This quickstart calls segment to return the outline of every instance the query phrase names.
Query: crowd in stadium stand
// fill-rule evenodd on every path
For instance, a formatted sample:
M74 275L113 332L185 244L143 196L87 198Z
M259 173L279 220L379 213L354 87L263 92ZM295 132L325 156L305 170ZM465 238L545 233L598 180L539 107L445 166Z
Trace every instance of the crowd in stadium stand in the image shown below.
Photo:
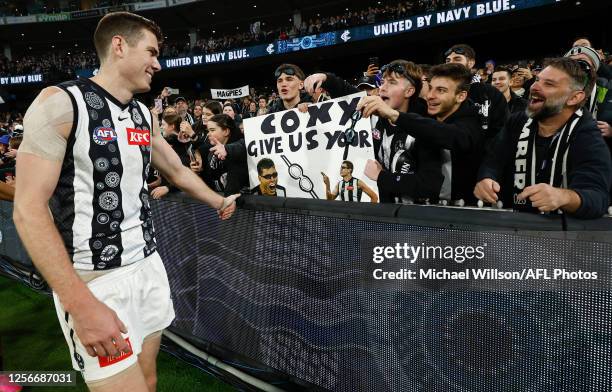
M350 27L404 18L419 13L452 7L474 2L473 0L420 0L418 1L406 1L390 4L373 5L363 9L349 10L342 14L331 16L322 16L318 14L303 14L301 23L297 26L294 21L286 26L269 26L264 22L254 22L243 28L248 31L218 36L202 37L198 39L193 46L185 40L179 42L173 41L164 42L161 49L162 57L176 57L191 54L211 53L238 47L287 39L294 37L338 30ZM97 67L97 59L93 48L77 48L73 50L51 51L47 53L37 53L35 58L30 54L15 54L11 60L0 53L0 75L15 75L37 73L60 73L69 77L74 77L76 69L91 69Z

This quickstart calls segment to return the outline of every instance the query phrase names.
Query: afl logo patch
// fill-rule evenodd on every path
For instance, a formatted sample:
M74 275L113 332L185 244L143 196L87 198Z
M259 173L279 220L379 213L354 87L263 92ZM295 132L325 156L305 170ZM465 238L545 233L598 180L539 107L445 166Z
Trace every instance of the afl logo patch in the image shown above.
M94 129L92 137L95 143L99 145L105 145L109 143L109 142L113 142L117 140L117 135L115 131L112 127L98 127Z

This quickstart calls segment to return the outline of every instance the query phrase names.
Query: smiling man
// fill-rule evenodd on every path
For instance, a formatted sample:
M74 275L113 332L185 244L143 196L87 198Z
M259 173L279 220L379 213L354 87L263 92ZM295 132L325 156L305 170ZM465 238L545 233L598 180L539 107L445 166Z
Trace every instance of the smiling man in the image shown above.
M581 218L600 218L607 210L612 171L609 153L595 122L589 112L582 109L589 97L595 81L595 71L584 63L568 58L549 59L547 66L543 69L530 89L530 98L526 113L517 113L511 116L506 125L495 141L479 172L479 181L474 190L474 195L479 199L493 204L502 196L505 205L513 205L516 210L535 212L550 212L559 210Z
M217 209L222 220L229 218L235 209L235 195L225 199L213 192L185 166L162 137L158 123L144 105L133 98L136 93L149 92L153 76L161 68L158 60L161 31L155 23L134 13L109 13L101 19L94 34L94 42L101 63L99 73L91 79L83 78L44 89L30 106L24 120L26 130L17 160L18 180L15 193L14 222L33 262L52 288L57 315L68 345L74 369L81 372L91 391L154 391L156 387L156 358L160 347L161 331L173 322L174 312L167 276L156 246L146 180L152 165L172 183L197 199Z

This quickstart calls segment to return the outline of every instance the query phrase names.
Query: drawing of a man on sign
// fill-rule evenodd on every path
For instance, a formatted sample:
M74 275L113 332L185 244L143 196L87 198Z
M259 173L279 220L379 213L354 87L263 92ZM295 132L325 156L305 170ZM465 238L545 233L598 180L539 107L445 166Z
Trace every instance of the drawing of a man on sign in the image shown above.
M338 199L347 201L378 202L379 198L377 184L363 175L367 160L374 159L374 151L370 119L361 118L360 113L355 111L357 104L364 93L358 93L332 100L310 105L307 113L301 113L296 109L245 119L244 129L250 185L255 194L322 199ZM271 178L262 177L262 170L260 162L265 159L274 162L274 173L264 173ZM325 173L339 173L329 177ZM345 166L350 169L337 170Z

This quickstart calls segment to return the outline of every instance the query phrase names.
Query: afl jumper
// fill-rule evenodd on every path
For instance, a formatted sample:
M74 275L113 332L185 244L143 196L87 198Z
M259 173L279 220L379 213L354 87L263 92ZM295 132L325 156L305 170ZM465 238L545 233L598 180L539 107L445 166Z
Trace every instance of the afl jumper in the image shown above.
M68 94L73 104L74 118L57 187L49 203L52 215L76 270L82 276L89 271L99 271L93 280L89 281L88 286L96 298L114 310L127 327L129 333L123 335L132 348L132 352L115 357L90 357L74 332L71 315L64 311L58 298L54 293L57 314L70 349L74 368L81 371L86 381L95 381L112 376L135 363L145 337L167 327L175 317L166 272L156 248L146 180L151 169L151 145L152 115L145 105L133 99L124 105L93 81L84 78L57 85Z

